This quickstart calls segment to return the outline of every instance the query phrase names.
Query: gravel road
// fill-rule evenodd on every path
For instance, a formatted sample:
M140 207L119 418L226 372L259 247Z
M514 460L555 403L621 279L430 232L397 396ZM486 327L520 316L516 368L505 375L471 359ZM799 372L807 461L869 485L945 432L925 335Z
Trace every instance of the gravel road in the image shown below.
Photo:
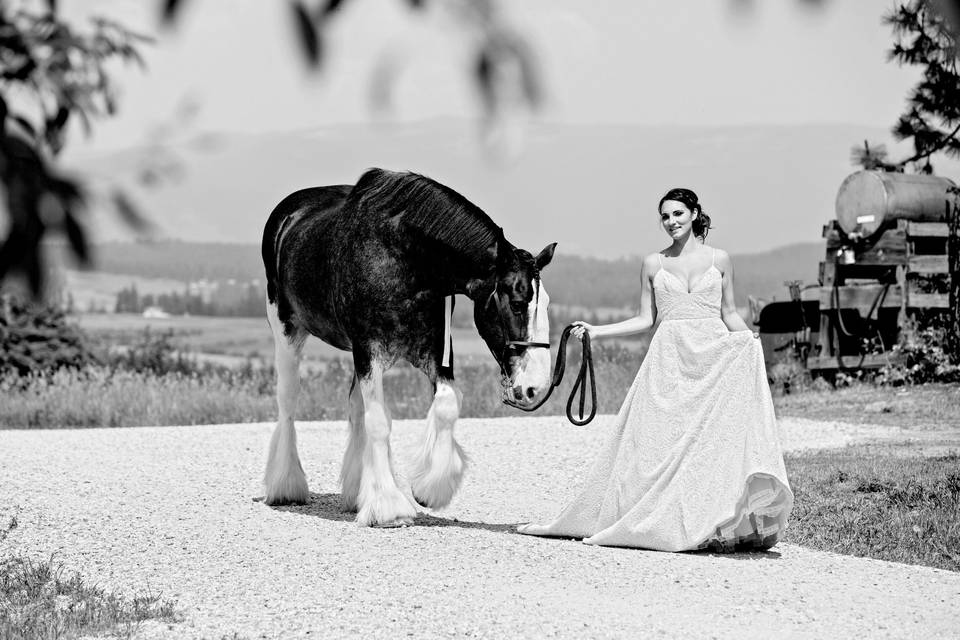
M254 499L263 494L259 482L272 424L0 432L0 510L16 507L19 525L2 544L10 551L41 557L54 556L93 582L131 594L149 589L176 600L183 620L175 625L146 623L138 636L144 638L298 637L524 637L588 638L593 637L956 637L960 630L960 574L780 545L767 554L675 554L587 546L575 541L531 538L512 533L517 522L550 518L581 479L611 417L603 416L587 427L572 427L561 418L466 419L456 429L472 463L462 491L446 511L422 515L413 528L361 529L339 507L336 481L347 428L343 422L299 424L300 452L314 496L308 506L271 508ZM897 439L899 429L782 419L785 448L830 447L874 439ZM418 421L396 421L394 445L399 463L411 459L423 424Z

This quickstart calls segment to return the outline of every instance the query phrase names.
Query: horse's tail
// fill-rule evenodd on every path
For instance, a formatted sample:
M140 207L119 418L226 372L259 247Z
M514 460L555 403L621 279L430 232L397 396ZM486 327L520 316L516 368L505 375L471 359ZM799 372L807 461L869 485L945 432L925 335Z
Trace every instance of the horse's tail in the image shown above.
M295 228L297 222L306 216L340 207L352 187L348 185L317 187L300 190L288 195L274 208L265 225L262 239L261 250L265 271L267 287L267 299L269 303L276 304L280 277L279 259L284 238Z

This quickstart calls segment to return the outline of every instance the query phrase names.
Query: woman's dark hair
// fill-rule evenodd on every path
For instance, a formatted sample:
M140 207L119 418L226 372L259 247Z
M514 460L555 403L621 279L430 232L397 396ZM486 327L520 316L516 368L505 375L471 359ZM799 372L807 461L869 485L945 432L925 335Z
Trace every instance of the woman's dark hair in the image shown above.
M708 230L712 227L710 217L704 212L702 207L699 202L698 197L692 190L684 188L674 188L669 191L662 197L658 206L658 213L665 201L677 201L683 203L690 211L699 214L693 221L692 229L695 236L705 240Z

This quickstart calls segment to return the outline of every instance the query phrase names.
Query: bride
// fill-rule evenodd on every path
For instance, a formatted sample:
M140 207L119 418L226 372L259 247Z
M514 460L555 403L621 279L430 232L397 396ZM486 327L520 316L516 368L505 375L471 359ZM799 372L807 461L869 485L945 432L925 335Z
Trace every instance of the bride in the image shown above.
M760 343L737 312L734 303L733 267L727 253L703 243L711 223L692 190L672 189L659 201L660 222L673 244L643 260L638 316L615 324L594 326L580 321L572 333L577 337L586 331L592 339L655 330L647 354L615 420L610 433L580 493L552 523L521 525L520 534L582 538L589 544L647 548L668 551L707 549L726 551L774 546L784 529L794 499L787 480Z

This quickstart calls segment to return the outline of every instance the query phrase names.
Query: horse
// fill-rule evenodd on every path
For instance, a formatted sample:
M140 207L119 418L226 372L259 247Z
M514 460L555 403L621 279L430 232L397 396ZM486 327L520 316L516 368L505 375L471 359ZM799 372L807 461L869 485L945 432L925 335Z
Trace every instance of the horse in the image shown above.
M511 244L487 214L455 190L421 174L367 169L355 184L307 188L290 194L277 205L265 224L262 247L267 286L267 317L274 337L278 420L270 441L264 478L266 504L304 504L310 495L297 449L294 418L299 390L299 367L304 343L309 335L352 354L354 372L348 395L348 443L343 456L340 477L342 505L364 526L404 526L413 523L419 505L435 509L447 506L460 486L467 460L453 433L462 405L462 392L454 381L452 344L449 328L455 294L467 295L474 303L474 324L499 366L504 402L516 407L532 406L537 396L550 387L549 298L539 275L553 258L556 242L534 255ZM402 491L397 482L390 447L391 416L383 395L384 372L402 358L424 373L431 382L434 396L426 418L425 437L409 478L409 491Z

